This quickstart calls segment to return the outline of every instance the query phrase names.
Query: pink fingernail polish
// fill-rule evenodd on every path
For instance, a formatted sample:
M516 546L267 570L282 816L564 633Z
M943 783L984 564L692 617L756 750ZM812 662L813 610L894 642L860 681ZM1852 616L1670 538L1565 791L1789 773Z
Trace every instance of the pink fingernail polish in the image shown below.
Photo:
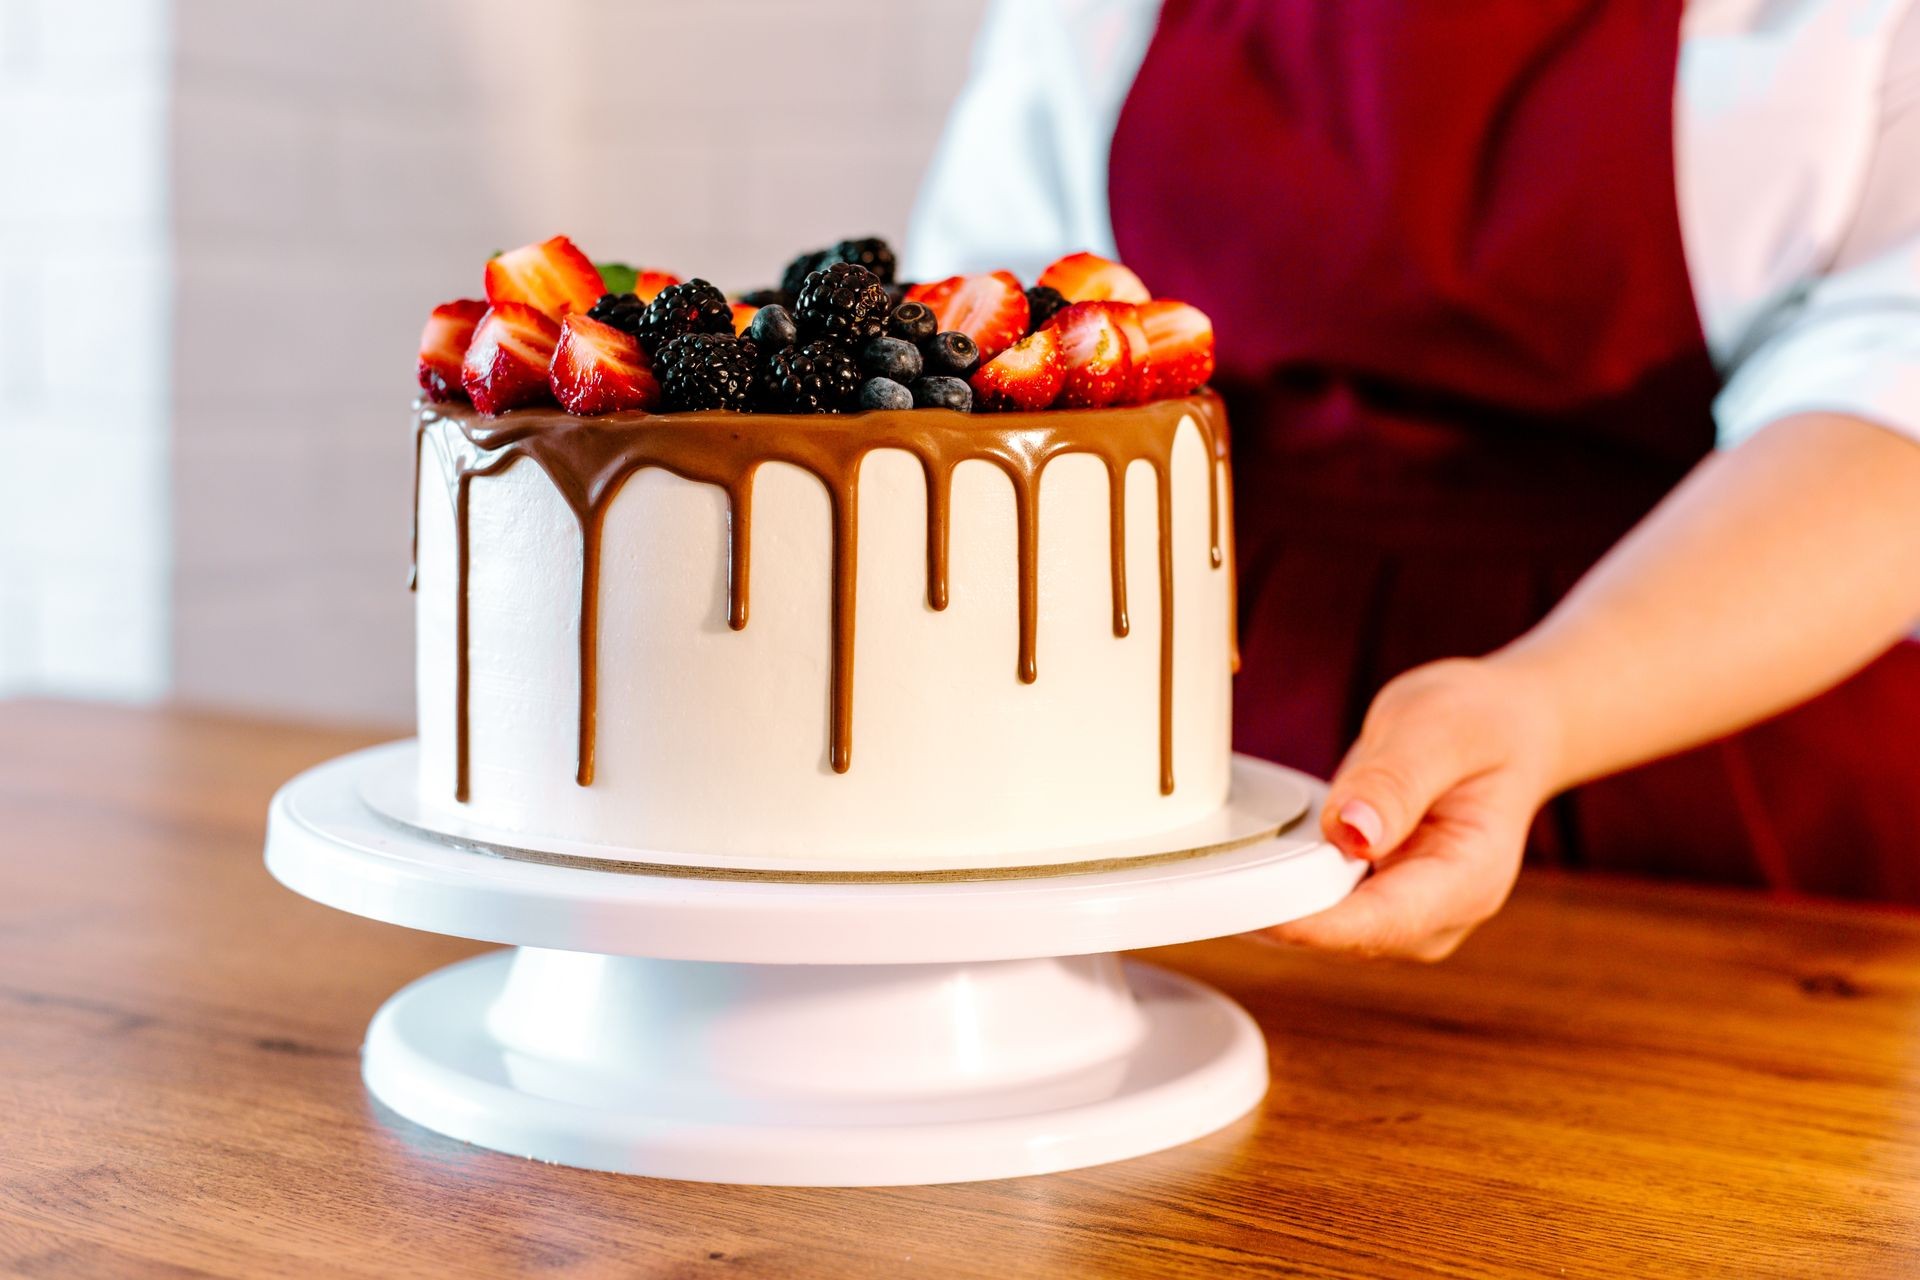
M1380 815L1372 806L1358 799L1345 802L1337 812L1338 819L1357 835L1364 851L1371 851L1380 843L1384 834L1384 823Z

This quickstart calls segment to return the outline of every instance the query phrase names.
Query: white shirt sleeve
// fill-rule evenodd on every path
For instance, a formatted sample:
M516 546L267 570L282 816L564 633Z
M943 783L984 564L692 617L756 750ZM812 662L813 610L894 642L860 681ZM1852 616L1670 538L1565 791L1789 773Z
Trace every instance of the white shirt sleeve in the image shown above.
M1107 157L1114 126L1152 33L1159 0L994 0L976 41L970 79L954 105L910 223L902 266L905 279L930 280L957 273L1006 268L1030 282L1054 258L1079 249L1115 255L1107 198Z
M1824 411L1855 415L1920 439L1920 6L1909 7L1877 49L1881 72L1862 127L1867 147L1850 188L1851 208L1823 261L1764 308L1753 310L1721 358L1726 381L1714 409L1722 445L1736 443L1773 421L1799 412ZM1764 154L1767 140L1755 132L1744 141ZM1846 149L1838 138L1827 154Z

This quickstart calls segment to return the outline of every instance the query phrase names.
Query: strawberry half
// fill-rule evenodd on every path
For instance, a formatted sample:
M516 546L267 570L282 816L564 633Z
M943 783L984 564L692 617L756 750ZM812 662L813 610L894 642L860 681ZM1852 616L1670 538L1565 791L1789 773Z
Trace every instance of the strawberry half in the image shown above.
M1057 289L1069 302L1110 300L1138 304L1150 301L1151 294L1136 274L1123 265L1087 252L1079 252L1061 258L1045 269L1036 283Z
M1119 403L1133 391L1133 352L1115 314L1097 301L1078 301L1061 308L1045 325L1060 334L1060 358L1066 367L1066 381L1060 390L1061 409L1091 409Z
M1128 345L1131 376L1129 386L1116 403L1131 404L1143 403L1150 398L1146 387L1145 378L1150 344L1139 314L1140 308L1133 303L1109 301L1093 304L1103 307L1119 327Z
M548 371L560 333L560 325L534 306L522 303L500 302L488 309L478 322L463 362L462 384L477 409L490 416L520 406L545 401L549 395Z
M733 329L736 336L743 336L760 308L751 304L735 302L730 304Z
M1141 380L1143 397L1149 399L1184 395L1206 384L1215 369L1214 338L1209 316L1192 305L1172 300L1150 302L1138 308L1139 319L1148 341L1147 368Z
M554 396L571 414L592 415L627 410L653 411L661 401L661 388L652 370L651 361L631 335L584 315L570 315L562 322L551 360L549 383Z
M486 263L485 286L488 304L496 306L504 302L529 304L556 320L569 313L588 311L605 290L599 270L566 236L557 236L546 241L502 253Z
M1129 343L1118 319L1103 303L1087 302L1064 306L1045 327L1058 332L1066 377L1057 403L1064 408L1100 407L1118 403L1130 395L1135 382Z
M421 335L417 374L419 383L430 399L443 402L467 399L461 383L461 373L464 356L477 323L487 310L485 302L464 298L435 307Z
M1042 328L1029 335L977 369L971 379L977 406L982 409L1035 411L1049 407L1060 394L1066 379L1060 332L1051 328Z
M937 282L917 284L909 289L904 300L922 302L934 312L939 331L959 331L967 334L978 345L982 362L990 360L1019 340L1029 330L1030 306L1018 278L1006 270L989 273L956 276Z
M671 285L682 283L682 278L673 273L654 269L641 269L636 273L635 284L631 291L642 301L649 302L663 289Z

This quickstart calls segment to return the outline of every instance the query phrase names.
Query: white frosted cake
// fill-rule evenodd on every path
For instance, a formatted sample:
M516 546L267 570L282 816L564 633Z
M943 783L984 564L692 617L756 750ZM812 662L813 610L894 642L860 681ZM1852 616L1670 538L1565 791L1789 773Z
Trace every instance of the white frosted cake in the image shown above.
M496 296L461 347L472 406L431 381L417 414L418 802L429 819L535 848L561 843L649 853L836 860L909 870L917 858L1025 854L1180 829L1221 808L1229 788L1233 612L1225 418L1210 393L1157 395L1146 347L1117 320L1090 342L1132 344L1131 404L1033 409L1026 370L1039 367L1055 404L1073 404L1071 323L995 341L989 326L964 389L1004 412L961 413L930 373L902 385L923 407L828 413L731 411L725 361L749 354L764 396L830 393L840 366L825 342L767 353L739 318L745 336L648 347L645 328L609 358L615 306L560 306L553 355L536 332L502 329L515 313ZM548 359L558 408L500 397L484 380L506 362ZM869 345L857 358L861 396L887 397L871 361L915 359ZM588 403L568 361L606 364ZM705 388L719 387L720 409L690 403ZM796 305L805 338L809 293ZM608 385L640 388L608 401Z

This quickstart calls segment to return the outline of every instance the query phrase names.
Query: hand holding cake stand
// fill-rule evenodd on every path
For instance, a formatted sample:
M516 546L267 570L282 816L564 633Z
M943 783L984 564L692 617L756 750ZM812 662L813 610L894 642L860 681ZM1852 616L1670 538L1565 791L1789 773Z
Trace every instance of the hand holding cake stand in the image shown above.
M401 990L368 1029L362 1070L371 1093L404 1117L466 1142L555 1163L672 1178L784 1185L888 1185L976 1180L1056 1171L1145 1154L1210 1133L1253 1108L1267 1086L1266 1044L1249 1016L1221 993L1114 952L1252 931L1322 909L1345 896L1365 870L1318 838L1317 783L1276 766L1236 756L1228 804L1205 821L1093 862L922 870L911 876L753 871L751 856L679 866L659 850L616 857L508 849L415 826L404 808L415 770L411 742L339 757L292 780L272 802L266 857L274 876L311 900L381 921L514 947L448 967Z

